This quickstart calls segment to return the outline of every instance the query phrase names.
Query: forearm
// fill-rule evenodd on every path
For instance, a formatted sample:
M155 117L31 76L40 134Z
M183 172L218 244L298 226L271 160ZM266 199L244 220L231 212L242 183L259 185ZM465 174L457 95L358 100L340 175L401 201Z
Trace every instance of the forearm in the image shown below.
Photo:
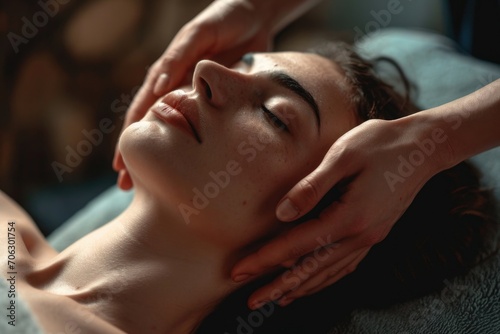
M316 5L320 3L323 0L243 0L246 2L255 7L257 12L264 17L264 21L267 25L273 34L275 34Z
M471 94L446 104L410 116L427 123L427 138L433 139L432 132L442 128L443 134L439 137L447 140L439 145L440 153L437 167L438 171L452 166L470 157L492 148L500 145L500 79Z

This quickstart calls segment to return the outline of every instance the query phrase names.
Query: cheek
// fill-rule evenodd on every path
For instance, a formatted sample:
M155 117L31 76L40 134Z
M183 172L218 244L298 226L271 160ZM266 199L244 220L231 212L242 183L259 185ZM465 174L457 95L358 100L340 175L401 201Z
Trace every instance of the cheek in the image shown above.
M231 147L233 154L236 158L241 169L237 185L242 194L247 195L242 199L242 203L246 203L251 206L256 213L260 215L264 215L270 213L274 213L274 207L279 199L287 190L295 176L293 157L294 153L291 149L278 134L272 133L265 131L255 132L243 137L236 145Z
M279 199L278 194L282 194L285 185L290 177L286 174L291 172L290 168L285 168L290 160L289 145L285 144L282 136L273 129L262 124L259 118L254 119L255 115L248 114L231 120L219 129L219 134L211 139L210 145L213 149L205 151L204 180L195 186L207 197L212 197L210 206L216 210L229 211L240 216L242 212L263 215L274 213L274 206Z
M272 142L261 141L255 136L250 140L244 141L238 147L237 151L243 158L241 165L242 169L241 176L242 187L245 192L255 195L248 201L255 206L255 212L265 215L270 212L274 218L275 208L279 200L298 182L318 166L327 150L327 146L321 147L307 147L288 145L271 141Z

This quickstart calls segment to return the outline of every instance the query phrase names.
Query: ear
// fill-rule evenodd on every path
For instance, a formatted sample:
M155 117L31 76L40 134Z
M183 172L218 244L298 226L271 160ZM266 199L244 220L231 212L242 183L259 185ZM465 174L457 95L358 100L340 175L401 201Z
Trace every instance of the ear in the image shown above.
M125 191L130 190L132 187L133 189L133 183L129 173L128 172L126 168L122 168L124 169L120 169L117 183L119 188Z

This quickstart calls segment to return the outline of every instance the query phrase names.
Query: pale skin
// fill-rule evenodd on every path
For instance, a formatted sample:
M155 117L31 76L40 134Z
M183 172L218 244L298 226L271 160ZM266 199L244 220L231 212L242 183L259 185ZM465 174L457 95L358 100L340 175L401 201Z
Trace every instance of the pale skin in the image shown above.
M133 201L120 216L58 253L49 245L28 215L4 194L0 192L0 221L15 221L17 286L19 294L32 310L43 329L49 333L63 332L69 328L94 333L190 333L221 299L243 284L234 282L230 275L233 264L254 249L261 238L287 229L274 217L274 207L286 190L315 168L333 141L358 123L352 108L346 99L343 76L335 64L317 55L296 53L256 54L252 60L231 69L210 61L202 61L197 64L191 86L168 94L159 99L158 103L168 101L173 96L181 96L186 100L178 108L190 105L200 117L195 129L202 141L180 127L170 118L163 120L150 110L141 121L131 125L121 134L120 145L126 169L135 190ZM228 161L238 162L240 170L200 214L192 215L187 223L179 209L179 204L193 202L193 188L203 189L211 172L225 170ZM279 73L289 75L308 91L317 103L319 120L310 104L302 96L272 79ZM252 135L257 137L262 148L249 160L248 147L241 151L241 144L251 142ZM7 245L7 234L1 233L1 245ZM6 246L0 249L3 258L7 259Z
M278 289L286 294L281 305L285 305L302 296L314 293L337 281L354 270L372 246L384 239L394 224L410 204L418 191L431 176L475 154L499 145L499 133L491 127L499 123L499 85L498 81L463 99L392 122L374 120L366 122L343 136L331 147L318 168L294 186L282 199L276 209L276 217L284 222L299 218L313 208L324 194L341 180L356 175L340 203L330 206L319 218L292 231L287 235L273 240L256 252L237 264L232 271L233 279L238 282L262 273L268 268L281 265L301 271L300 262L293 266L301 256L313 256L318 237L332 237L336 255L329 258L317 272L308 275L299 286L286 284L278 280L255 292L248 303L255 306L269 299L269 292ZM277 32L320 1L312 0L285 1L281 0L216 1L183 27L153 66L127 114L124 127L139 119L158 95L174 88L182 82L192 66L201 58L220 59L229 63L237 59L246 52L268 49ZM415 149L415 141L429 138L436 127L446 129L446 144L437 146L436 150L416 172L393 192L388 186L383 172L395 170L400 155L407 156ZM131 186L124 171L119 149L116 150L113 166L119 173L119 184L126 188ZM453 131L453 121L466 107L472 117L463 119L460 131Z

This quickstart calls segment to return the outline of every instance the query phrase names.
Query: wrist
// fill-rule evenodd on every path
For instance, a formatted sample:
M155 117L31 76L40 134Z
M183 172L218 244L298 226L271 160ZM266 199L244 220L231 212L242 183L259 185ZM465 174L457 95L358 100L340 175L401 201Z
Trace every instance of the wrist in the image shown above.
M457 163L448 126L442 117L436 117L439 113L433 110L428 110L419 112L403 118L396 120L402 128L402 135L408 138L409 144L407 156L410 163L416 167L422 166L421 171L423 177L428 179L440 172L453 166Z
M498 130L498 125L500 121L500 94L498 94L500 87L500 79L468 95L461 98L428 110L423 111L419 113L421 117L429 119L432 127L442 129L446 138L444 145L440 149L439 160L440 168L443 169L449 168L466 159L496 146L500 145L500 136Z

